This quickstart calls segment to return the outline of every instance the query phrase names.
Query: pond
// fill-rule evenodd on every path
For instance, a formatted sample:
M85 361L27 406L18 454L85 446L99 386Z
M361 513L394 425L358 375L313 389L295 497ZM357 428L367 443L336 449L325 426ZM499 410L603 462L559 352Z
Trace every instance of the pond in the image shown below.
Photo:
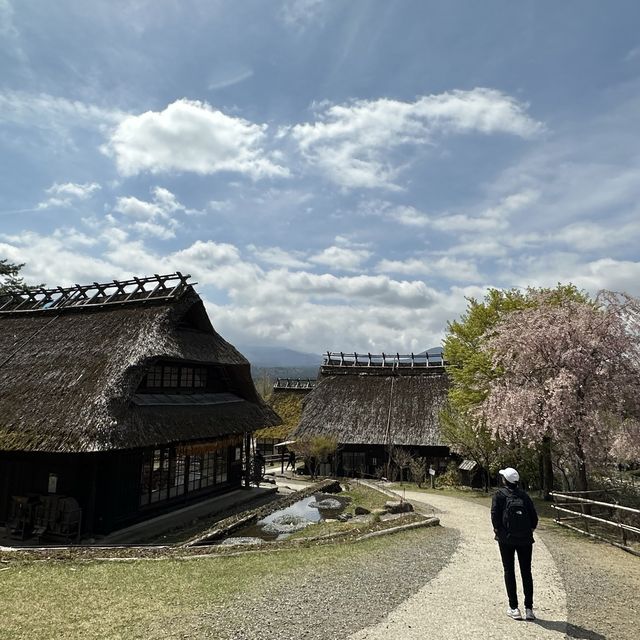
M225 539L219 544L253 544L268 541L283 540L295 532L303 529L310 525L329 519L334 519L343 512L350 501L349 497L324 494L316 494L298 501L288 507L275 511L264 518L249 526L235 532L233 536Z

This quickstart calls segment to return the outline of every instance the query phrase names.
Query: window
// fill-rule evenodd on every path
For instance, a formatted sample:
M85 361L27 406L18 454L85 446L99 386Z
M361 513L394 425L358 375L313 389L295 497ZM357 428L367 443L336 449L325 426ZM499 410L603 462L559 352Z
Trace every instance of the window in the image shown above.
M140 503L141 506L145 506L149 503L149 499L151 472L153 456L151 452L145 452L141 472L141 480Z
M144 388L152 390L165 389L178 389L183 390L204 389L207 385L207 368L203 367L185 366L161 364L152 367L148 370L145 383L143 383Z
M202 461L201 456L189 456L189 470L188 487L188 491L194 491L200 489L201 485L201 473Z
M202 488L213 485L215 482L215 453L211 452L203 455L202 468L202 473L201 486Z
M146 387L151 388L158 388L162 386L162 366L158 365L150 369L147 375Z
M174 446L166 446L144 452L141 465L140 492L139 504L142 507L179 497L187 493L194 492L228 481L228 459L230 451L227 447L221 451L212 451L201 454L195 454L187 455Z
M179 367L175 366L164 366L163 381L163 387L168 388L178 388L179 371Z
M228 463L227 450L216 452L216 484L218 484L226 482L228 478Z
M185 475L186 457L182 454L177 454L175 448L172 448L170 452L169 494L169 498L175 497L183 494L185 490Z
M185 387L189 388L194 386L194 371L193 367L181 367L180 384L181 389Z
M207 371L205 367L195 367L193 370L193 388L202 388L206 387L207 383Z
M151 473L151 485L150 502L155 502L167 499L168 495L168 482L169 478L168 459L168 451L166 447L161 449L156 449L153 453L153 459Z

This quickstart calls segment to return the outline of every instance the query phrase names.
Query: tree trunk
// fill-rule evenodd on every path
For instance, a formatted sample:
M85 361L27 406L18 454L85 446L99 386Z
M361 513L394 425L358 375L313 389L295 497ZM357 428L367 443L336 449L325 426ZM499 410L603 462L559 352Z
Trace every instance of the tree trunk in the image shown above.
M578 464L577 464L576 487L576 491L584 491L588 490L588 479L584 452L578 433L576 433L575 438L576 453Z
M549 501L551 500L550 492L554 490L554 482L552 458L551 438L548 436L544 436L542 442L541 456L542 460L542 481L543 496L544 500Z

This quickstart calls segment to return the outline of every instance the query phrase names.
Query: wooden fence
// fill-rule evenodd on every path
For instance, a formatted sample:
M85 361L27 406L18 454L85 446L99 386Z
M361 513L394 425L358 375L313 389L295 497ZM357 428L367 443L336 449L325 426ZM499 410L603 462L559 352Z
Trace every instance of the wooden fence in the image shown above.
M640 527L635 525L640 525L640 510L594 498L611 493L603 490L594 491L551 492L554 502L551 506L556 512L555 522L560 525L589 536L603 541L623 549L635 555L640 556ZM617 540L613 536L619 536Z

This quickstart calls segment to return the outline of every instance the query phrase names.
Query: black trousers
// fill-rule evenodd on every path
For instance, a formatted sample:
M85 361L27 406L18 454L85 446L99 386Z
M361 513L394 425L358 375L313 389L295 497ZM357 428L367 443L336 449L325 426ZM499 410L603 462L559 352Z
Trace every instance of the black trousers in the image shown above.
M533 581L531 569L532 552L533 544L515 545L511 545L499 543L499 547L504 570L504 576L510 609L518 608L518 599L514 564L515 556L517 552L519 566L523 584L524 596L524 604L525 608L533 608Z

